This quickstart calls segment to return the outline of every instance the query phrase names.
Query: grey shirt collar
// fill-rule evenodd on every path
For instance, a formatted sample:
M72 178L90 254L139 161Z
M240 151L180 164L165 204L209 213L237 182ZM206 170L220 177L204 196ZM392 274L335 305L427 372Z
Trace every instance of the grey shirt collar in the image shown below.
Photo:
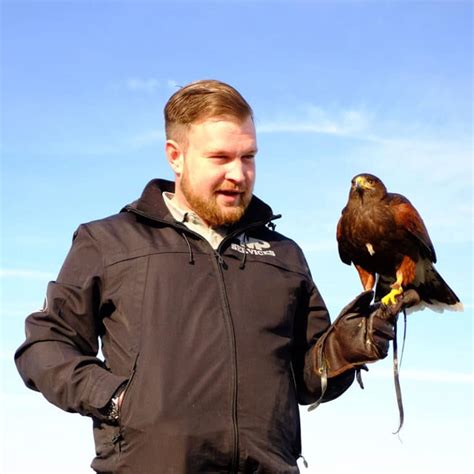
M206 225L204 221L193 211L185 208L177 204L176 200L174 199L174 194L170 192L163 192L162 195L165 203L169 211L175 220L182 223L191 230L197 233L210 243L213 249L217 249L220 244L227 234L228 228L224 226L216 228L212 228Z

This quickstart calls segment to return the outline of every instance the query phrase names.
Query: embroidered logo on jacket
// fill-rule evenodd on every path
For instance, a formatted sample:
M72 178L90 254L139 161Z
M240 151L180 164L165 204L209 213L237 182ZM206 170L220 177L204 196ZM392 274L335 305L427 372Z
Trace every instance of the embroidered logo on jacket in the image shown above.
M237 238L239 242L238 244L234 243L231 244L231 249L235 250L241 253L245 253L255 255L262 255L277 256L273 250L270 250L270 243L262 240L249 237L244 234L240 234Z

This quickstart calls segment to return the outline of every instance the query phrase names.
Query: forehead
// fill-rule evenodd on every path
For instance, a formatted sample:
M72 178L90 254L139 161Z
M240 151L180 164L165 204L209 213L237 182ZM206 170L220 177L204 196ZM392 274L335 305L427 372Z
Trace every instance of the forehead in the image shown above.
M256 148L256 135L254 123L251 117L241 120L224 117L219 117L215 118L209 118L190 125L187 134L188 143L206 147L207 148L220 148L230 146L238 146Z

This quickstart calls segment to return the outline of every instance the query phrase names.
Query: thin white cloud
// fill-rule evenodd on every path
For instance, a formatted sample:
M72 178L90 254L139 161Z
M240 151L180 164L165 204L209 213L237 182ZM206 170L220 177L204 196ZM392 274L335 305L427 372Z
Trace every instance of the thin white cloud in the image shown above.
M176 80L172 79L168 79L167 82L167 86L171 89L177 89L181 87L179 83Z
M417 152L423 152L427 155L439 151L441 146L444 153L456 151L469 149L473 146L471 142L465 143L457 138L450 140L442 140L438 135L436 130L431 130L422 124L412 122L408 123L384 123L373 113L364 108L325 108L307 103L305 106L295 107L296 111L275 114L277 118L257 120L256 126L258 134L289 133L303 133L330 135L355 139L364 142L380 144L398 153L404 150L415 148Z
M306 105L301 111L298 117L282 117L272 120L264 120L260 123L257 123L257 129L258 133L310 133L340 136L355 136L363 134L369 129L371 122L371 118L365 111L352 109L333 111L328 111L318 106L310 105Z
M124 83L115 85L115 88L122 88L124 87L128 90L135 93L142 93L152 95L156 93L161 89L168 89L177 90L180 86L177 80L172 79L160 80L156 78L152 77L142 77L134 76L126 79Z
M55 279L56 275L50 272L39 271L32 269L12 269L2 268L0 271L0 278L18 278L27 279L46 280L50 280Z
M154 94L160 86L160 82L154 78L145 78L133 77L126 80L126 88L134 92L144 92L150 94Z

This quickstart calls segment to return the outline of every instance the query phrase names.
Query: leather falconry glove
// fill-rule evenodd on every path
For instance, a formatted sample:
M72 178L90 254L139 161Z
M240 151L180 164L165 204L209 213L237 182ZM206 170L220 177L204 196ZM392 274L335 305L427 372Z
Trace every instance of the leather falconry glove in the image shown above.
M395 326L399 312L403 309L417 304L421 299L415 290L407 290L397 298L396 304L387 306L380 303L370 304L373 298L373 291L363 292L353 301L343 309L341 313L331 326L320 338L313 349L314 367L319 374L330 378L338 375L350 369L367 369L364 365L385 358L388 354L390 341L395 338Z
M399 379L396 343L396 325L399 312L420 302L420 295L415 290L411 289L404 292L396 299L396 304L387 306L380 303L371 305L373 291L367 291L361 294L352 302L343 309L341 313L331 326L319 339L313 349L313 368L321 378L321 397L308 408L313 411L323 400L328 384L328 378L336 376L350 369L355 369L358 382L363 389L363 385L360 374L361 369L368 370L366 364L385 358L388 354L390 341L394 339L394 379L400 418L399 426L395 434L399 433L404 421L404 413Z

